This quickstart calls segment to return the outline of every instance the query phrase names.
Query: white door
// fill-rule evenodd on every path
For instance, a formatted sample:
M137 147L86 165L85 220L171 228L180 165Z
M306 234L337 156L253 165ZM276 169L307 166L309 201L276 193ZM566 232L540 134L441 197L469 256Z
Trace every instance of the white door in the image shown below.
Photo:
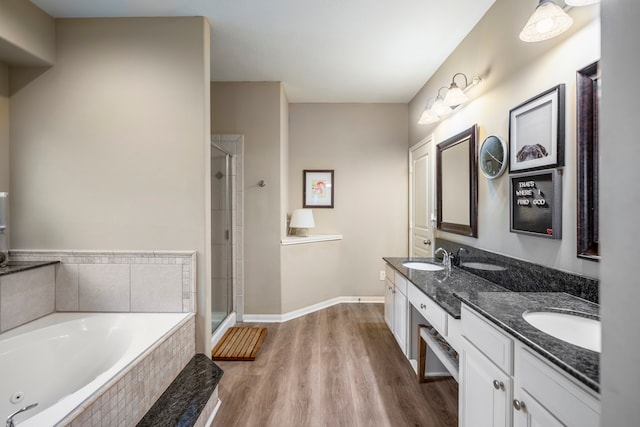
M431 137L410 148L409 156L410 166L409 170L410 174L410 232L409 240L410 246L409 255L413 257L432 257L433 251L433 239L432 208L433 204L432 195L432 158L431 154L432 140Z

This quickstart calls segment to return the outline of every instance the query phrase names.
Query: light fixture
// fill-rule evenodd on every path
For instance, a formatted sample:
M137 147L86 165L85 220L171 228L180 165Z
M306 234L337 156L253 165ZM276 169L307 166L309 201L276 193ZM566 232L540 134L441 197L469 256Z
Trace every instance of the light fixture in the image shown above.
M291 219L289 224L290 228L296 228L296 235L302 237L308 237L308 228L314 228L315 224L312 211L311 209L297 209L292 212Z
M436 115L440 117L444 116L448 114L452 111L451 107L445 104L443 97L439 94L442 89L447 89L447 87L441 87L439 90L435 101L431 108L432 112Z
M429 102L430 100L434 100L434 98L433 97L428 99L425 108L420 117L418 121L419 124L428 124L436 122L440 120L439 116L435 114L429 106Z
M570 6L578 7L583 6L594 4L600 2L600 0L565 0L565 3Z
M529 42L535 42L550 39L566 31L573 23L573 19L561 8L555 4L553 0L540 0L538 5L521 32L519 37L522 41Z
M468 86L468 80L465 74L461 73L456 73L453 77L450 87L448 89L444 99L444 104L452 108L461 104L467 101L468 97L464 94L463 90L459 88L455 81L456 76L460 75L464 77L465 83L464 89Z

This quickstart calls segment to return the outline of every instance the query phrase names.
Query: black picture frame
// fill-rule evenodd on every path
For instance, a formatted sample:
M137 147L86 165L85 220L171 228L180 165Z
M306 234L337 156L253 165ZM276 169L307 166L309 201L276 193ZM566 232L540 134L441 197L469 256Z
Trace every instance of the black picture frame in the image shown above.
M334 208L334 197L335 191L334 170L303 170L303 208Z
M565 138L565 84L559 84L511 109L509 113L509 173L555 168L564 166Z
M552 170L540 171L510 175L510 232L552 239L562 239L562 199L561 170L553 169Z

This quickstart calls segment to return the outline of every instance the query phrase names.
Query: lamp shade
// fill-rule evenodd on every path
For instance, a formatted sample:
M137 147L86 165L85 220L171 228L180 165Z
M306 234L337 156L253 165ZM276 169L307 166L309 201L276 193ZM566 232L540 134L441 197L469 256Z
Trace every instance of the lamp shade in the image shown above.
M551 0L540 0L538 6L525 25L519 36L522 41L529 42L534 42L546 40L554 37L566 31L573 23L573 19Z
M457 85L455 82L452 82L447 92L443 101L445 105L450 107L454 107L464 103L469 99L464 93Z
M445 105L443 98L439 95L431 108L431 109L435 115L441 117L451 113L452 109L449 106Z
M290 223L290 227L297 228L314 228L315 226L312 210L310 209L295 209L292 214Z
M432 112L430 108L425 108L425 109L420 117L418 121L419 124L425 124L434 123L438 121L439 117L435 114Z

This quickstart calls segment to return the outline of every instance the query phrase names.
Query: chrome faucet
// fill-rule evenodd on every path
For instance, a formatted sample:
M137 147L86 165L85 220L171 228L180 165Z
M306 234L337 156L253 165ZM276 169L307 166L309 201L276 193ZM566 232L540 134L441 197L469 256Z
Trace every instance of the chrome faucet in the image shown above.
M451 254L452 262L453 265L458 266L460 265L461 257L461 252L467 253L468 255L469 251L465 248L463 247L459 247L455 253L456 254Z
M434 255L438 255L442 251L443 255L442 261L443 265L447 271L451 271L451 258L448 252L448 251L441 247L439 247L434 253Z
M15 425L13 421L13 418L17 415L28 410L35 408L38 404L39 403L35 403L30 405L29 405L11 414L7 419L6 423L6 427L15 427Z

